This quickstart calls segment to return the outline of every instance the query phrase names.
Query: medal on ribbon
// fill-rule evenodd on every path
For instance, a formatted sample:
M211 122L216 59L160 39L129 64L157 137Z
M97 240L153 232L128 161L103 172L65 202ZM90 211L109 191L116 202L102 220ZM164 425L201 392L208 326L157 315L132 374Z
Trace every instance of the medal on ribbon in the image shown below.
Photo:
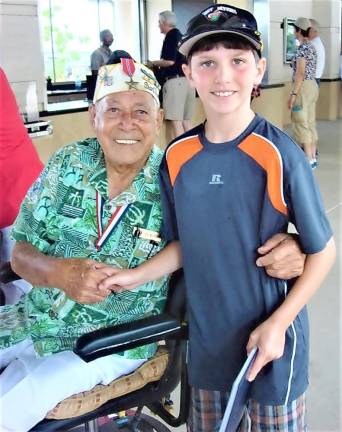
M129 208L131 204L127 204L122 206L118 206L115 210L110 219L105 229L104 230L102 225L103 205L103 200L101 196L97 190L96 195L96 210L97 224L98 238L95 245L97 250L100 250L103 245L121 220Z

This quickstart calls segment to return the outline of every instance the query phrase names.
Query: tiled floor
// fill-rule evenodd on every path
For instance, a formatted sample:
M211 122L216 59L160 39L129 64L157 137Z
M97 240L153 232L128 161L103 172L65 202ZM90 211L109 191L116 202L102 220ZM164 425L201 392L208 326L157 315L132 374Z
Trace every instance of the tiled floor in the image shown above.
M341 275L342 229L342 119L335 121L322 121L318 123L320 142L319 168L314 172L320 186L328 216L333 229L337 248L337 260L334 267L323 285L311 301L309 306L311 330L311 360L310 364L311 380L308 394L309 428L310 432L342 432L342 426L342 297L341 293L342 281Z
M338 251L338 256L336 264L321 288L310 303L309 308L311 327L311 358L310 362L311 374L311 380L308 394L309 432L342 432L342 322L341 318L342 304L342 297L341 293L342 281L341 275L342 227L342 120L335 121L322 121L318 122L320 141L319 168L314 172L320 187L328 215L333 228ZM172 431L186 432L185 425ZM177 395L173 397L176 404Z

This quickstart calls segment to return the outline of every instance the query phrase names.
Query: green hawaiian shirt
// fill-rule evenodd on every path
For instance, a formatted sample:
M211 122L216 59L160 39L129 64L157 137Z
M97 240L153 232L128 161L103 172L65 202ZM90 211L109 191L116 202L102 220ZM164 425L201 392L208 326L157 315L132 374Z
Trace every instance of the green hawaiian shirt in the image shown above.
M107 178L103 152L96 138L92 138L64 147L51 158L42 174L30 189L22 204L20 212L14 226L12 234L15 240L29 242L44 254L57 257L68 257L89 258L121 268L131 268L137 266L165 246L163 240L159 243L133 236L135 226L159 233L161 222L160 196L158 174L162 151L154 147L145 166L138 174L129 188L110 201L107 196ZM110 295L104 300L95 304L80 304L67 297L65 293L57 288L35 287L17 304L0 307L0 348L4 348L30 337L34 343L36 352L42 356L73 348L76 340L82 334L101 328L131 321L144 317L161 313L164 307L167 293L168 277L164 277L132 290ZM102 224L105 228L118 206L131 204L100 249L96 248L98 233L96 211L96 193L101 195L103 203ZM155 353L155 344L124 351L123 355L128 358L148 358Z

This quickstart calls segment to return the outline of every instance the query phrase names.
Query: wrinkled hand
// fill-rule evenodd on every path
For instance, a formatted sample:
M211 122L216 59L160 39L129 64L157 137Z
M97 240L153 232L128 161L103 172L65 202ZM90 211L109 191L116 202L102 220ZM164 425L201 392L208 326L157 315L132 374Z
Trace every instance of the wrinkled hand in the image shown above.
M123 269L111 268L108 273L108 277L101 282L99 286L101 290L110 290L114 292L120 292L124 290L128 290L133 289L142 284L143 282L140 277L137 269Z
M145 64L146 66L147 67L152 70L154 67L153 62L149 60L147 60Z
M249 372L248 381L253 381L262 368L268 363L276 359L279 359L283 355L285 343L285 334L286 330L278 324L269 319L264 322L253 331L250 335L247 347L247 354L256 346L258 350L256 358Z
M273 236L268 240L262 246L258 248L258 252L264 256L258 258L256 262L257 266L264 267L269 276L281 279L289 279L300 276L303 272L306 255L302 253L296 240L290 235L286 233L280 233Z
M65 292L67 296L80 303L88 304L91 303L96 303L104 300L111 291L100 287L100 283L108 276L111 269L108 265L89 259L71 258L69 259L61 259L57 269L59 281L57 286Z

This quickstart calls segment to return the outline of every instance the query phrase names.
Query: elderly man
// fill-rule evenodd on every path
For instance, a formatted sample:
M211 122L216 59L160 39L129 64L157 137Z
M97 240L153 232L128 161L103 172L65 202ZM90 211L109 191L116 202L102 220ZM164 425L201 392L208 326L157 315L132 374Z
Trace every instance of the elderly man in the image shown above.
M110 47L113 42L113 35L111 31L107 29L100 31L100 35L101 46L94 51L91 55L91 63L90 67L93 75L97 75L99 68L107 63L112 53Z
M0 430L24 431L30 428L61 400L75 393L91 388L98 383L108 383L117 377L131 371L155 353L154 345L127 351L121 355L111 356L86 364L71 351L77 337L88 331L158 313L163 309L167 291L167 278L142 286L137 290L117 294L97 289L98 285L106 276L107 266L128 267L136 266L164 246L163 240L157 244L143 237L133 237L133 231L136 226L158 234L161 221L157 175L162 152L154 146L162 121L158 98L159 87L152 73L146 67L123 58L122 63L103 67L100 71L94 98L95 103L90 109L90 117L97 137L64 147L52 157L44 171L27 195L13 230L13 236L17 242L13 257L13 268L35 287L18 305L1 308L0 361L2 367L8 365L0 380L2 412Z
M122 59L120 64L104 66L100 69L94 97L94 105L90 107L90 118L97 138L92 138L64 147L53 156L42 174L27 194L13 230L16 243L12 263L14 270L34 285L32 291L16 305L0 308L0 367L7 367L0 377L2 415L0 421L0 431L26 431L42 419L59 401L73 394L90 389L98 383L108 383L120 375L128 373L154 354L156 347L152 345L138 348L87 363L78 358L72 351L76 338L85 332L159 313L164 306L167 290L167 278L116 294L98 287L107 276L112 266L123 268L135 267L165 246L165 242L158 238L161 223L160 192L157 178L162 152L154 146L163 120L158 101L159 86L150 70L130 59ZM263 264L268 265L268 270L284 277L301 272L302 256L294 242L281 237L270 240L264 251L268 251L281 241L281 245L265 256ZM135 236L136 228L148 230L148 236ZM279 259L285 256L283 264L277 271ZM158 242L149 240L157 237Z

